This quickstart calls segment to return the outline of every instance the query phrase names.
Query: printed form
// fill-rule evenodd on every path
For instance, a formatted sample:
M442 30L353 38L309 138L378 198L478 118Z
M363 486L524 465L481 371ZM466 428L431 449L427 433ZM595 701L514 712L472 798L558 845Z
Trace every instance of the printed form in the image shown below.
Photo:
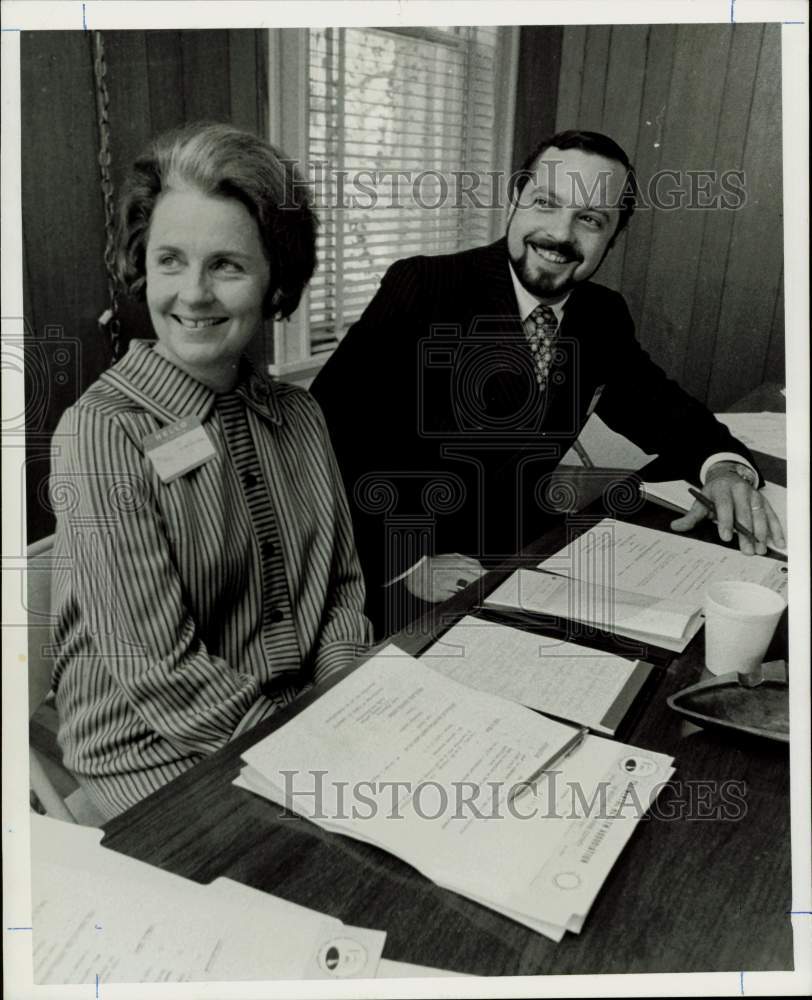
M72 984L211 981L356 977L374 977L385 939L383 932L345 926L341 921L222 877L205 886L100 847L102 832L32 814L32 909L34 982L41 984Z
M581 620L611 623L606 630L681 652L702 625L701 610L708 585L717 580L729 579L756 582L785 595L787 588L787 564L764 556L748 556L723 546L607 518L538 565L540 570L569 579L567 590L537 579L533 571L519 570L489 597L486 602L525 609L538 613L559 614L568 602L571 610L560 616ZM687 628L680 638L674 638L681 614L687 616Z
M248 765L235 783L312 819L321 827L377 845L408 863L441 886L478 901L558 941L567 929L577 931L609 870L647 807L672 773L671 758L591 735L565 760L556 763L557 752L572 740L573 729L504 699L459 685L393 647L387 647L242 756ZM606 795L606 808L573 811L570 800L576 793L589 802ZM572 884L570 852L573 844L590 846ZM634 784L638 810L618 814L617 803ZM551 765L544 776L524 785L548 761ZM609 823L609 828L599 833L596 823ZM317 776L321 794L313 795ZM516 784L525 791L513 798ZM556 807L562 796L567 808Z
M477 689L499 695L536 710L587 726L596 732L611 736L650 672L648 665L559 639L530 633L504 625L465 616L419 657L421 662L445 676Z
M697 608L681 602L611 586L608 575L603 575L604 584L597 580L572 578L537 570L519 569L485 599L484 604L489 607L515 609L586 623L606 631L677 650L683 649L701 626Z
M623 590L677 602L697 609L701 607L707 586L717 580L727 579L744 580L762 584L783 594L787 588L787 564L762 556L747 556L735 550L670 532L665 532L607 518L538 566L542 568L578 579L593 579Z

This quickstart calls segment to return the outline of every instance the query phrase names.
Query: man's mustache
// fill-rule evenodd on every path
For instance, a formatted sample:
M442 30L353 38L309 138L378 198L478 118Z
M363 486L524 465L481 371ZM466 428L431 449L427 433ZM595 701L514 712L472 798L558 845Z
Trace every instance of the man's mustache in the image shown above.
M552 241L538 238L528 238L525 242L537 248L555 252L563 256L569 261L583 262L583 258L581 254L574 244L567 241L561 242Z

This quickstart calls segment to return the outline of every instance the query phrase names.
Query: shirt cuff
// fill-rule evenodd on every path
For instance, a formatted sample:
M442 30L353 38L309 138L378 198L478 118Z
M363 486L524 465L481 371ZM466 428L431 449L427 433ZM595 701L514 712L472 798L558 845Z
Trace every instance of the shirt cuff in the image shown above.
M711 466L721 461L729 461L746 466L752 470L756 478L756 485L759 481L759 476L757 471L749 461L743 455L736 453L725 453L723 452L714 454L707 458L701 467L699 475L700 483L704 486L707 474Z
M368 649L365 645L351 641L337 640L322 648L318 655L313 674L313 681L316 686L322 684L336 672L357 660Z

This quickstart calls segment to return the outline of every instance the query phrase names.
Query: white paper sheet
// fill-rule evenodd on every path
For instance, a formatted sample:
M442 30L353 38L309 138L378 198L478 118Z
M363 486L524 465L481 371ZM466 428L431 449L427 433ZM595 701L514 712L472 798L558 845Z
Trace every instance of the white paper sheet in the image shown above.
M786 443L786 414L764 411L753 413L730 413L716 414L716 418L727 426L734 436L751 449L786 460L787 456Z
M604 614L605 629L616 634L677 652L683 651L702 626L701 610L707 585L717 579L747 580L759 583L785 595L787 588L787 565L762 556L748 556L712 543L701 542L676 533L663 532L607 518L540 564L539 569L589 583L583 601L596 594L613 615ZM648 616L644 629L628 623L615 609L629 602L623 593L636 594L651 606L653 615L669 605L657 605L661 600L695 613L682 637L673 639L673 629L667 635L654 617ZM520 569L485 601L546 613L554 613L533 595L540 584ZM607 595L610 590L618 591L614 609Z
M166 982L365 977L375 976L386 934L345 925L341 921L224 878L204 886L100 847L102 832L32 815L32 909L34 981L45 984L132 982Z
M582 428L578 438L578 444L582 446L590 459L597 467L636 470L640 469L657 456L646 453L626 437L612 430L596 413L592 413ZM571 448L563 457L560 464L564 466L583 466L583 462L575 449Z
M723 579L746 580L762 584L784 594L787 587L787 564L765 557L744 555L736 551L674 533L659 531L607 518L541 564L543 568L579 579L591 579L622 590L668 599L697 608L701 607L708 583Z
M493 795L491 782L504 798L512 785L523 781L570 740L576 728L547 718L507 700L477 691L441 676L395 647L386 647L298 715L290 723L246 751L242 759L279 788L291 791L282 804L315 819L319 812L328 820L350 814L349 791L364 781L386 789L374 814L360 822L365 838L378 844L383 836L393 851L411 851L421 836L432 842L431 861L452 863L464 831L451 840L434 843L427 824L387 823L391 813L410 813L417 807L410 794L417 784L445 786L462 778L480 790L480 800L489 804ZM284 775L279 761L298 762L297 774ZM314 772L323 771L318 797L309 793L316 787ZM359 801L354 801L361 815L374 811ZM373 795L365 785L358 792ZM402 781L403 788L390 785Z
M552 769L565 785L557 787L555 775L544 778L513 801L509 795L516 784L527 779L572 730L500 698L472 690L439 675L404 653L385 648L288 722L242 755L249 766L238 782L310 818L324 828L379 845L404 860L441 886L479 901L559 941L567 927L577 928L648 802L671 773L671 759L591 735L575 752ZM604 817L612 826L593 838L590 826L601 817L589 811L580 817L559 803L572 794L571 777L588 803L598 794L602 784L615 791L631 783L639 786L640 814ZM565 869L549 874L547 864L574 864L569 852L573 844L589 845L575 887L565 879L528 890L538 876L557 878ZM381 780L406 782L395 794L389 785L382 791ZM647 764L629 769L625 762L643 757ZM319 777L319 795L313 796L315 776Z
M690 484L683 480L649 483L641 483L641 489L646 497L656 502L660 502L669 507L678 511L687 511L693 506L694 498L690 492ZM766 482L764 487L759 491L770 504L780 520L786 536L787 514L787 492L785 488L771 482ZM773 551L786 555L787 547L780 547L770 544L767 546Z
M421 662L446 676L472 687L508 698L526 706L570 721L589 726L593 731L611 735L616 726L604 724L606 719L634 676L637 662L558 639L528 633L518 629L466 616L420 656Z
M577 579L520 568L486 598L485 605L515 608L593 625L602 630L637 637L649 642L668 641L675 643L686 641L697 609L653 595L640 594L582 579Z

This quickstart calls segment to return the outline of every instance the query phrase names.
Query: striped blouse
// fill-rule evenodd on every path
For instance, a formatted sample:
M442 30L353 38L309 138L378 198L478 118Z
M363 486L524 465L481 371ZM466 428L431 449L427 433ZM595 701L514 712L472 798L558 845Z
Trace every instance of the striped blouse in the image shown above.
M246 363L235 391L219 396L154 352L149 342L134 341L124 359L106 373L64 414L54 437L50 496L57 518L53 596L57 656L53 678L60 721L58 737L66 763L106 816L116 815L211 753L355 656L372 637L363 612L364 593L345 496L321 412L307 391L266 379ZM199 418L214 448L213 458L165 483L143 443L148 436L187 417Z

